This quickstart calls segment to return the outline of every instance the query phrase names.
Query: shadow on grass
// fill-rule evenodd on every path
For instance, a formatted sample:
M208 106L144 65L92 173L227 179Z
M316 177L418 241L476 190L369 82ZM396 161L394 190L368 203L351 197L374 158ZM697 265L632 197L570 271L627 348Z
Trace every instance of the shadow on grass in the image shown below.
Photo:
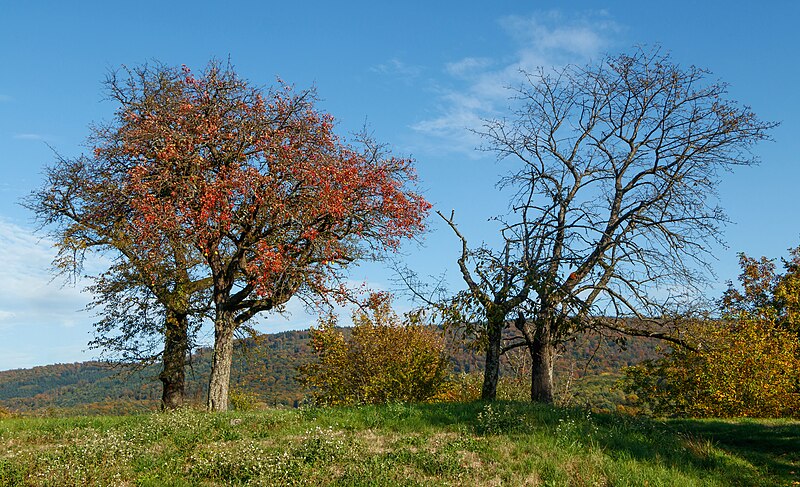
M607 457L624 464L626 460L674 469L697 479L713 479L722 485L752 486L800 486L800 422L789 420L660 420L608 414L592 414L580 409L555 408L546 405L507 401L488 403L479 401L470 403L394 404L373 406L310 409L305 411L305 419L355 430L373 428L416 433L440 429L466 431L480 435L486 433L512 436L511 441L517 441L530 433L552 443L555 449L569 444L585 449L592 448L601 450ZM492 408L491 415L486 415L488 406Z
M780 480L780 485L800 485L800 422L788 420L754 420L750 419L730 420L690 420L672 420L668 423L679 431L692 437L708 439L718 448L743 459L755 466L765 474Z
M529 433L551 435L558 431L564 434L564 425L569 424L567 443L597 448L610 458L624 461L628 459L645 464L673 468L695 478L715 479L724 485L748 486L793 485L800 477L800 421L741 420L671 420L665 421L608 414L594 415L578 409L567 409L520 402L498 401L490 404L501 418L494 432L499 434L524 435ZM426 429L467 429L481 434L480 418L489 402L404 405L400 404L340 409L338 414L326 414L326 419L358 429L363 427L416 432Z
M666 465L692 475L713 477L725 485L746 486L800 486L800 422L793 420L718 419L714 420L702 419L662 420L606 414L593 417L591 421L597 427L592 436L597 445L607 454L613 457L631 458L643 462Z

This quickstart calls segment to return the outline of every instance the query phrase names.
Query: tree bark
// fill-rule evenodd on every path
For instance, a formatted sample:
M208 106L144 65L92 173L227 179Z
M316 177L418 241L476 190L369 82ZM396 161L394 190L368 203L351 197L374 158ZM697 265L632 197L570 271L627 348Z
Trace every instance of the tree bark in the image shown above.
M185 390L185 364L188 351L188 319L186 313L177 313L168 309L166 314L165 327L165 345L163 355L163 370L158 376L162 383L162 391L161 410L172 410L180 408L184 404Z
M207 407L209 411L226 411L228 407L229 384L233 352L233 342L235 327L234 317L223 311L218 311L215 323L215 339L211 374L209 384Z
M527 340L532 363L531 376L531 401L551 404L554 402L553 391L553 360L555 353L555 348L552 341L550 325L545 322L536 325L532 333L525 333L531 338ZM532 326L530 323L525 326Z
M503 319L497 319L489 314L487 326L487 336L488 340L486 352L486 358L484 372L484 379L481 394L481 399L491 401L496 400L497 388L499 378L500 358L501 354L502 334L504 323Z

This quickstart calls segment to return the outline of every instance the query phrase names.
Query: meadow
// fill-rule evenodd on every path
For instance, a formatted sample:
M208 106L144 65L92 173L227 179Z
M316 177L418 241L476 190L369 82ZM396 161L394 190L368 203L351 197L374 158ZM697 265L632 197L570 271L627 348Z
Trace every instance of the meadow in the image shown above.
M427 486L431 485L638 486L772 486L800 485L800 420L659 420L518 402L500 401L492 403L391 404L380 406L284 409L207 413L191 409L126 416L62 417L13 417L0 419L0 485L63 486L201 486L236 485Z

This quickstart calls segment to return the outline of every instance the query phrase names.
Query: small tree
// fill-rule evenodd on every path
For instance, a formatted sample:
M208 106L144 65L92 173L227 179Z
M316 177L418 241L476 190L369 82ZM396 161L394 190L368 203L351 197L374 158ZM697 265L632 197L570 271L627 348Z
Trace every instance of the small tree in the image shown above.
M513 265L521 274L517 281L530 288L528 298L516 311L518 329L532 359L531 400L553 402L552 366L556 346L590 327L601 327L631 334L681 341L669 325L677 321L670 319L691 296L697 294L707 274L710 243L719 239L721 226L727 221L722 210L713 203L720 172L756 162L749 149L776 124L761 121L747 108L725 99L726 85L707 81L708 72L695 67L681 69L664 52L642 50L607 58L591 66L571 66L551 72L527 73L527 81L517 92L518 107L511 118L487 121L482 131L487 150L520 163L501 183L517 192L504 234L507 246L515 247ZM493 262L504 262L507 250L484 254ZM461 251L461 259L485 257ZM472 298L476 299L469 277L465 275ZM502 279L492 283L498 289L505 285Z
M731 281L720 302L720 306L725 316L735 319L740 318L764 320L774 322L776 326L790 333L800 334L800 247L789 249L789 259L782 260L785 272L781 274L777 273L774 261L765 257L755 259L739 253L739 262L742 272L739 277L742 289L736 288Z
M501 356L507 351L503 347L503 332L512 313L517 313L531 291L531 281L519 254L517 246L508 241L502 252L498 254L486 246L470 249L466 238L457 227L453 211L449 216L436 212L447 223L461 242L461 254L457 262L461 276L467 285L466 289L449 298L432 299L422 293L424 284L419 281L414 273L407 269L398 269L400 276L415 298L419 298L440 315L445 327L459 329L468 341L484 352L485 363L481 394L481 400L495 400L499 381ZM432 294L441 295L444 291L438 287Z
M798 248L791 251L793 259L785 263L787 273L776 275L774 262L765 258L753 259L740 254L742 272L739 278L743 288L739 289L731 284L720 301L721 318L695 322L691 330L693 349L676 346L662 359L647 362L626 371L625 388L634 394L656 414L687 416L735 416L768 417L793 416L800 414L800 343L797 338L796 308L786 303L785 290L797 283L796 263Z
M439 331L412 321L402 322L392 310L388 299L371 299L367 311L356 311L353 316L354 327L349 338L336 326L337 322L334 315L322 320L319 328L311 331L312 346L318 360L301 368L301 382L308 386L315 402L328 405L385 403L391 401L417 402L430 400L445 391L449 363L444 353L444 338Z

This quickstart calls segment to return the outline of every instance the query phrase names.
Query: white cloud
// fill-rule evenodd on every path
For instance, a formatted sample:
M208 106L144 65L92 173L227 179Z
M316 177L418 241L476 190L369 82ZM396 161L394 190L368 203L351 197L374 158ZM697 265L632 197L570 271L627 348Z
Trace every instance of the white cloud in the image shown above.
M31 133L21 133L13 135L13 138L17 140L22 140L41 141L45 140L49 137L41 134Z
M80 312L88 302L89 297L81 292L86 282L80 280L73 286L62 286L60 279L53 279L50 263L56 252L50 240L35 236L27 229L0 219L0 260L3 264L0 268L0 322L4 328L28 325L32 323L49 323L64 326L74 326Z
M445 71L452 76L464 76L476 71L486 69L492 65L493 61L488 58L482 58L468 57L459 61L447 63L445 66Z
M419 77L422 73L422 69L420 66L410 65L398 59L394 58L388 61L388 62L376 65L370 68L371 71L382 74L394 76L406 82L410 82Z
M51 240L34 235L32 231L0 217L0 370L61 362L70 362L90 359L96 353L86 350L91 336L93 317L85 308L91 297L82 291L86 284L81 278L73 285L61 285L64 281L60 278L54 279L51 273L51 261L56 251ZM88 263L89 268L100 266L102 259L97 258Z
M582 61L609 47L609 36L620 29L603 11L579 15L568 19L560 12L552 11L528 17L516 16L507 16L500 20L501 26L522 44L521 53L541 55L553 64L563 64L577 61Z
M531 71L539 67L549 67L585 62L604 51L612 44L611 39L618 28L604 12L583 15L568 19L556 12L549 12L527 17L511 16L500 19L499 24L515 42L516 46L510 55L495 59L468 57L444 65L444 72L451 77L450 86L441 89L435 115L412 125L412 129L431 140L425 145L471 157L478 157L474 149L480 145L480 138L469 129L480 129L483 119L501 116L510 94L508 88L519 84L522 80L521 71Z

